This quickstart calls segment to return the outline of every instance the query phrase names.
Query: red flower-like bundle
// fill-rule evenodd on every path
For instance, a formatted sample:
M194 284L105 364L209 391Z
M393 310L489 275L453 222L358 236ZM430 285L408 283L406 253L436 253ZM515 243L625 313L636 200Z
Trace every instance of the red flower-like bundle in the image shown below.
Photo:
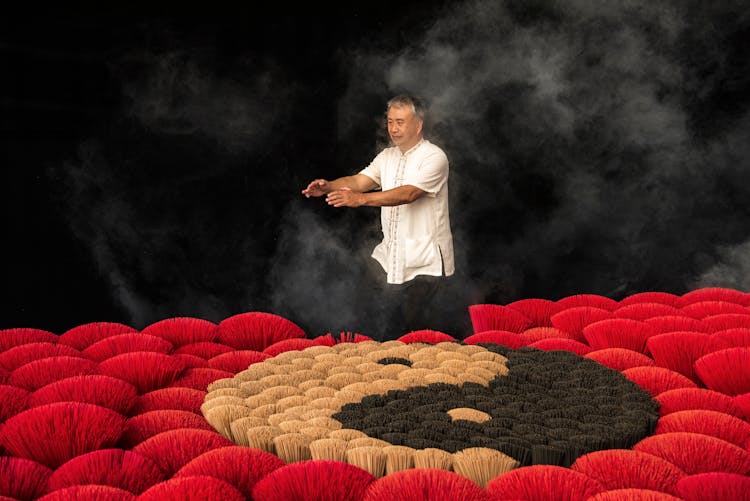
M164 499L166 495L192 498L259 499L264 495L303 496L320 499L422 499L427 492L449 499L469 495L477 499L685 499L745 499L750 485L750 372L750 295L733 289L707 288L679 295L662 292L644 292L616 301L590 293L554 300L533 298L504 305L475 305L470 311L475 332L447 334L429 330L405 333L400 341L412 343L440 343L454 338L481 345L499 344L511 349L537 344L543 350L569 350L618 371L650 392L661 407L655 433L628 449L598 451L582 455L569 469L551 465L524 466L496 476L482 488L454 471L415 468L377 478L348 463L317 461L286 464L268 452L235 445L206 424L200 408L210 383L233 376L240 369L290 350L348 342L371 342L365 335L309 337L290 320L265 312L247 312L217 323L186 317L162 320L141 330L117 323L99 322L75 327L59 336L41 329L19 328L0 330L0 499ZM326 480L341 477L337 486Z

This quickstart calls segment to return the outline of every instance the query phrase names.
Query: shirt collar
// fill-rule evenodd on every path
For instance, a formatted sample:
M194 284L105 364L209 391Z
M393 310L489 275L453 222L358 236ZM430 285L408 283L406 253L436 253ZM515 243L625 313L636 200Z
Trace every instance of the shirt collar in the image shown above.
M405 152L401 153L402 156L406 156L412 153L413 152L426 141L425 140L424 138L420 138L420 140L411 148Z

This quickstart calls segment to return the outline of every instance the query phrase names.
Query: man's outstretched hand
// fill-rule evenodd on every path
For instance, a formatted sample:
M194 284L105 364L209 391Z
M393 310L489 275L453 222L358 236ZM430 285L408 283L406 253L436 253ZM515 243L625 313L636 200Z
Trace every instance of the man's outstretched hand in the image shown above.
M329 192L330 190L328 185L328 181L324 179L316 179L309 184L306 188L302 190L302 194L308 198L313 197L319 197Z
M362 193L356 192L348 188L343 188L329 193L326 198L326 202L333 207L359 207L364 204L363 195Z

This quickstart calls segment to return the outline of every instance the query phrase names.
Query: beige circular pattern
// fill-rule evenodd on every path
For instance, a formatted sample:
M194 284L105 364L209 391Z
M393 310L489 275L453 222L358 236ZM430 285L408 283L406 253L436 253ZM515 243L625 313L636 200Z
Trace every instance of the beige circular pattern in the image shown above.
M289 351L250 366L233 377L219 380L209 385L205 402L201 409L207 421L222 435L238 444L262 449L275 454L286 462L314 459L328 459L348 462L380 476L402 469L427 466L451 469L456 458L457 472L474 479L466 458L473 457L471 451L463 450L459 456L437 449L416 450L369 437L361 431L343 428L341 423L330 417L347 404L357 402L366 396L379 394L437 383L460 385L470 382L488 386L491 379L508 374L505 357L479 346L446 342L435 344L367 341L359 343L343 343L333 346L315 346L302 350ZM464 408L457 411L457 418L484 419L480 411ZM503 464L508 470L518 466L518 462L505 455ZM486 451L477 451L476 457L486 458ZM408 360L411 365L398 363L397 359ZM384 359L391 359L389 364L377 363ZM495 450L492 455L503 454Z

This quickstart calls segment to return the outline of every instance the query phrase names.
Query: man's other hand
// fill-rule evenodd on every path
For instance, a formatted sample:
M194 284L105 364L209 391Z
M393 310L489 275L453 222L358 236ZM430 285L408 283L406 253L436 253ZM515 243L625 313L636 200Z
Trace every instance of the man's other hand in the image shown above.
M362 193L355 192L347 188L343 188L332 192L326 197L326 202L333 207L360 207L364 202Z
M316 179L309 184L306 188L302 190L302 194L306 196L307 198L312 197L319 197L329 192L328 181L324 179Z

